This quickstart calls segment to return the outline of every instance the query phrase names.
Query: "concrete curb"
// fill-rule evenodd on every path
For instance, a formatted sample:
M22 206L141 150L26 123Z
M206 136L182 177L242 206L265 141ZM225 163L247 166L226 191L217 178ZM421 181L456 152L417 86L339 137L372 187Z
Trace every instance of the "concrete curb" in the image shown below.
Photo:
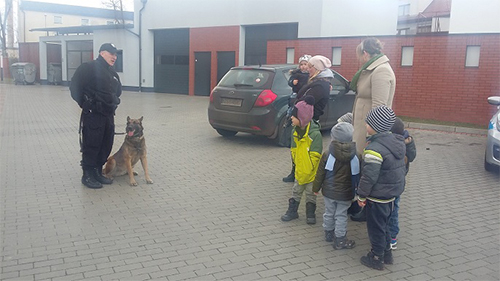
M456 133L474 134L477 135L485 135L485 137L488 133L489 132L485 129L478 129L463 127L451 126L432 124L421 123L409 122L405 122L405 127L410 128L441 131Z

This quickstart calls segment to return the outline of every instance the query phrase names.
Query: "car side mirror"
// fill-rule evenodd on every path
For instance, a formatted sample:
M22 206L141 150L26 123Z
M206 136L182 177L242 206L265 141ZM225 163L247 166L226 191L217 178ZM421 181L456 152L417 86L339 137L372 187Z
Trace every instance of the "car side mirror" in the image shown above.
M500 96L490 96L492 97L488 97L488 103L494 105L500 106Z

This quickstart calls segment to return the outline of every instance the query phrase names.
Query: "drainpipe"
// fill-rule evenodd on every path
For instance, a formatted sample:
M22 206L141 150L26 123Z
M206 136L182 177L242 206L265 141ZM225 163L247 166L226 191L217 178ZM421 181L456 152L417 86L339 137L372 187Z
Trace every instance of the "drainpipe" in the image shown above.
M141 9L139 11L139 92L142 92L142 12L145 7L148 0L141 0L142 4L143 4Z

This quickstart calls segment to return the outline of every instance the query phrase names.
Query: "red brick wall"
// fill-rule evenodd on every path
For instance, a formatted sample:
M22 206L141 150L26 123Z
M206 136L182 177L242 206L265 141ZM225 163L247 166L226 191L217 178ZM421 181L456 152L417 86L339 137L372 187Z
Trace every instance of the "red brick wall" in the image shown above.
M470 123L485 126L496 108L487 103L487 97L493 95L500 95L500 34L448 35L438 34L423 36L386 36L378 38L385 44L384 52L389 58L396 75L397 82L394 108L397 115L444 121ZM348 38L332 38L268 41L268 63L286 63L286 48L295 48L295 59L306 53L313 55L319 54L332 58L332 47L342 47L341 66L331 67L350 80L360 66L356 58L355 50L357 45L366 37L352 37ZM465 68L466 49L468 45L480 45L480 57L479 68ZM401 67L401 50L403 46L414 46L413 66L407 67Z
M189 95L194 95L195 73L194 52L211 52L211 89L215 88L217 81L217 51L235 51L235 65L237 65L239 54L239 36L240 26L226 26L224 27L214 27L192 28L190 30L190 58L194 58L189 63Z

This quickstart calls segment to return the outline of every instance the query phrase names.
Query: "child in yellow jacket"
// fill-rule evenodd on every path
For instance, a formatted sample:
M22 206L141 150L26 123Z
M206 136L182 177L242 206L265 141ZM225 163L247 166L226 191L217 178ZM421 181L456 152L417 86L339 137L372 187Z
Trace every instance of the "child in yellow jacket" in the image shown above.
M292 190L292 198L289 199L289 206L287 212L281 218L282 221L290 221L299 217L297 212L302 195L305 190L306 196L306 215L308 224L316 224L315 212L316 208L316 197L312 189L323 147L322 141L322 137L319 124L312 120L314 109L314 96L307 96L306 98L295 105L292 111L292 123L294 127L292 135L291 148L292 159L295 165L295 181Z

